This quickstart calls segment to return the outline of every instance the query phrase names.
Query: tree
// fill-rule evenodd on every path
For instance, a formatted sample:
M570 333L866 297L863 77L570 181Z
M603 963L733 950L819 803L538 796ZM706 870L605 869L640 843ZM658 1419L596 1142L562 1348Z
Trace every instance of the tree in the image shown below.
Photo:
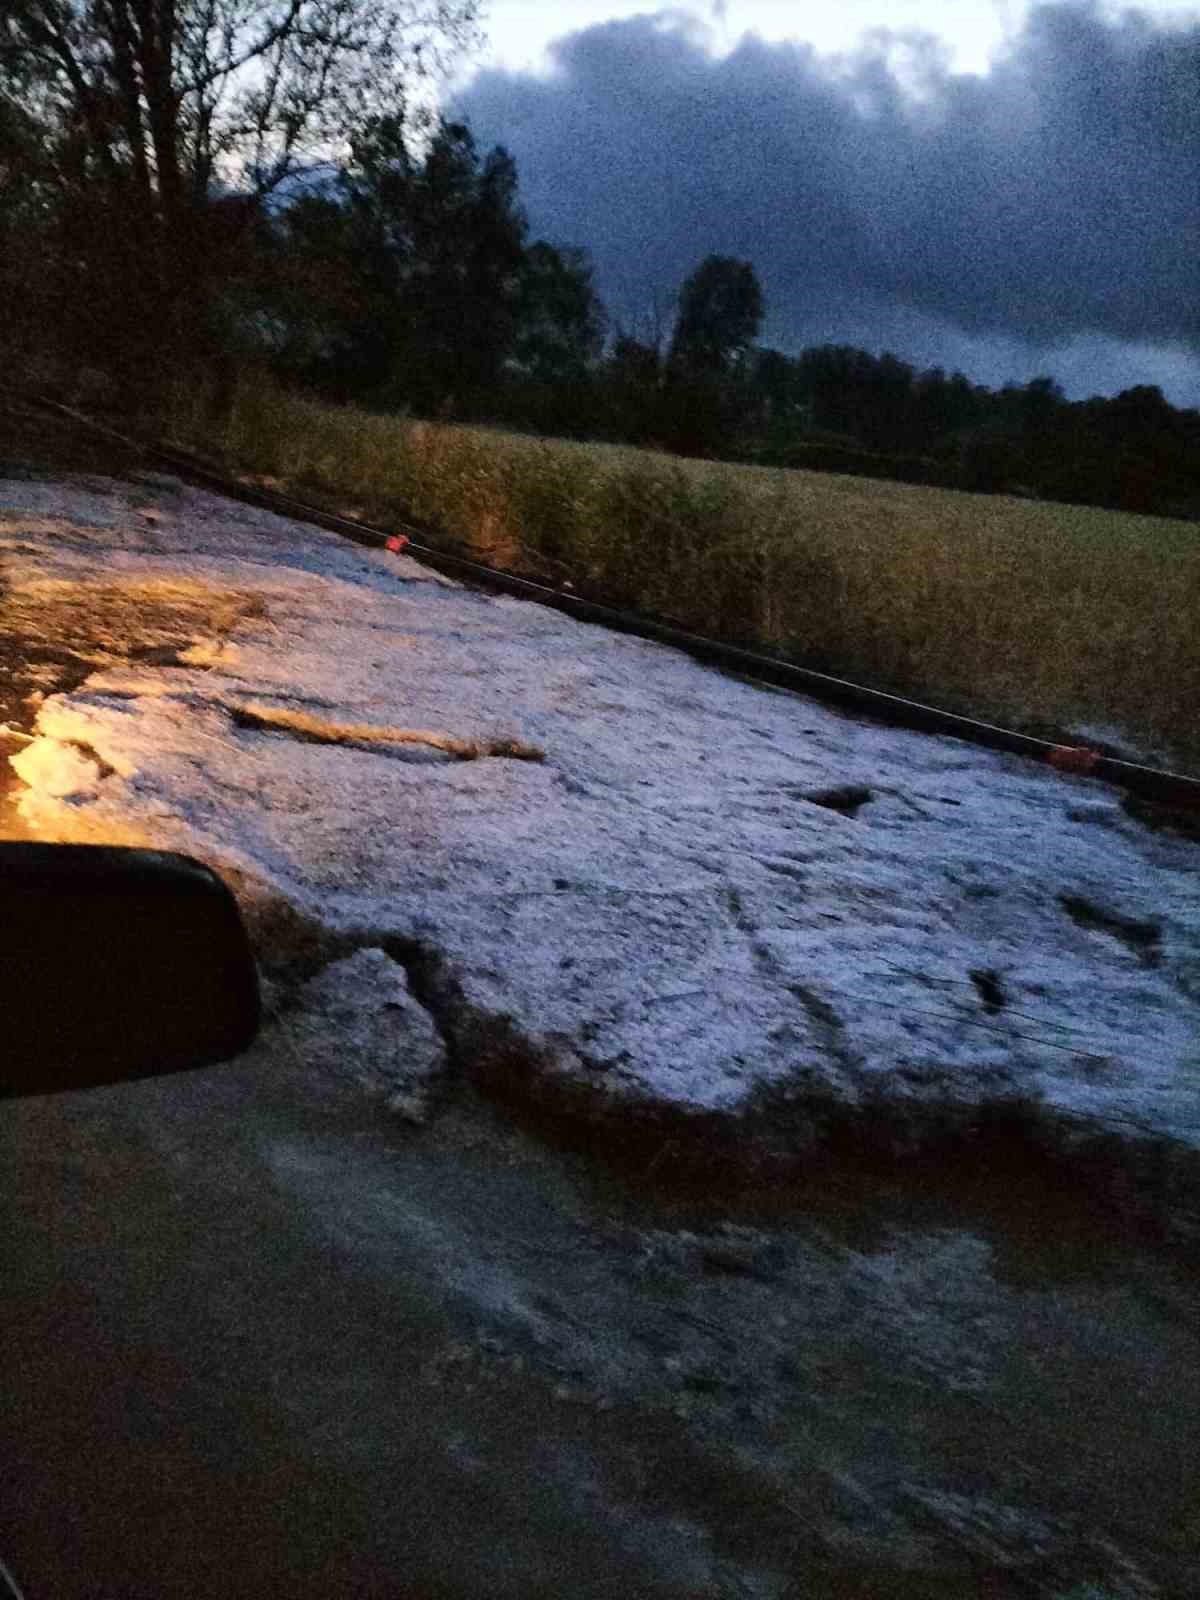
M645 341L618 325L612 346L605 360L602 377L603 407L605 414L604 430L609 437L640 445L662 445L665 423L662 388L662 362L658 343Z
M480 0L182 0L6 0L0 20L0 88L30 93L41 124L55 136L59 185L70 202L63 211L72 252L94 268L105 258L123 290L124 325L143 327L158 350L185 342L214 266L208 254L207 210L215 194L231 187L261 200L314 161L328 159L368 117L399 101L411 76L431 70L471 36Z
M811 408L804 390L798 363L775 349L759 348L754 353L747 380L748 414L752 418L757 436L756 451L776 451L791 445L804 431L810 419Z
M583 249L560 249L544 241L536 241L525 253L515 310L516 332L510 367L522 377L540 384L560 385L585 381L604 344L606 321L604 309L595 293L591 265Z
M797 361L802 387L812 406L812 425L822 432L839 434L861 442L859 426L860 403L874 361L868 352L849 346L827 345L806 348Z
M679 297L679 313L668 354L663 409L665 425L664 439L673 450L692 455L727 454L734 434L741 428L753 402L747 384L750 354L763 317L763 297L752 265L729 257L710 255L683 284Z
M958 448L958 435L979 420L991 398L987 391L975 389L960 371L948 377L941 367L933 367L918 375L913 387L913 422L915 447L953 458Z
M355 234L354 219L344 202L328 193L308 192L298 195L270 219L266 247L261 253L251 292L255 342L283 382L305 384L345 402L367 391L386 375L386 354L367 335L373 304L385 290L382 261Z
M1023 428L1029 434L1045 428L1065 402L1065 394L1060 384L1051 376L1043 375L1031 379L1023 389L1019 411Z
M0 347L11 358L46 316L45 276L42 264L48 238L47 211L53 172L46 153L44 133L35 116L15 99L0 92L0 303L8 309L0 333Z
M588 437L603 429L607 387L601 380L600 360L608 317L595 291L591 267L586 250L555 246L541 239L525 249L514 308L513 341L506 361L502 387L489 404L488 415L540 433Z
M439 120L423 152L415 150L404 118L397 114L375 117L355 135L348 164L321 195L302 196L276 217L273 270L263 285L263 304L270 307L277 363L286 375L303 378L344 398L358 397L432 414L474 410L498 385L515 343L525 288L527 223L518 202L516 165L501 147L481 158L467 126Z
M414 262L403 299L411 341L405 377L417 402L428 406L431 389L444 409L469 408L487 391L494 390L514 341L528 224L517 198L518 177L515 163L503 147L494 147L481 162L470 130L463 124L441 122L417 184L413 223Z
M403 124L396 119L380 118L355 142L352 164L340 184L353 218L353 229L374 277L369 322L363 332L382 346L382 399L429 412L470 408L471 400L496 384L513 343L528 223L517 201L517 171L509 154L498 146L481 159L468 126L441 119L421 161L414 158L405 141Z
M752 264L728 257L711 254L684 283L679 295L679 314L668 356L669 367L682 376L724 378L744 362L758 334L764 314L763 297Z

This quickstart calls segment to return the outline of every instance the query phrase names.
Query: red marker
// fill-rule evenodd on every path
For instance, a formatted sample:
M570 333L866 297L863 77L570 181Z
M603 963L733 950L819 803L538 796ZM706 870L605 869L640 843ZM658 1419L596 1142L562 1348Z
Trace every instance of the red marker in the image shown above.
M1100 759L1098 752L1085 748L1077 747L1059 746L1051 750L1047 756L1048 763L1058 771L1072 773L1089 773L1095 768Z

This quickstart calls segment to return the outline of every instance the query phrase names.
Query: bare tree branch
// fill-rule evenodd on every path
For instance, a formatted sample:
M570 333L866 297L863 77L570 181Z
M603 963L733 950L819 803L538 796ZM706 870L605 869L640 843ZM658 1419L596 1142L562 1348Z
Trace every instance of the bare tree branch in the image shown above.
M226 179L269 168L276 183L308 157L332 156L360 121L401 96L405 80L471 40L482 0L7 0L0 23L0 74L20 68L57 83L61 106L86 122L95 158L112 168L117 131L136 186L157 210L200 198L217 178L219 160L228 163Z
M110 350L137 342L148 365L162 368L164 351L204 342L216 325L223 273L259 216L258 203L311 166L339 161L371 118L405 108L407 84L471 40L482 0L0 0L0 103L34 104L45 162L21 191L27 214L57 206L53 247L64 297L80 327L88 327L95 286L104 284L106 311L90 321L111 327Z

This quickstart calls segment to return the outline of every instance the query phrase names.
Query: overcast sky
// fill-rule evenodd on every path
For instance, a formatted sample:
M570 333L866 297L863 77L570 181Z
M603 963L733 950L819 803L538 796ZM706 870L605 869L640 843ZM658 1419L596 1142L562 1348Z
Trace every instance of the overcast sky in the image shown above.
M515 156L534 235L589 248L611 316L632 329L669 304L682 279L711 251L753 261L769 307L763 340L787 351L831 341L889 350L919 365L940 364L992 385L1052 372L1073 397L1157 382L1175 403L1200 407L1200 8L1150 2L1133 10L1070 0L841 0L823 7L794 0L702 0L661 11L611 0L491 0L488 54L458 80L450 108L467 117L483 145L503 142Z

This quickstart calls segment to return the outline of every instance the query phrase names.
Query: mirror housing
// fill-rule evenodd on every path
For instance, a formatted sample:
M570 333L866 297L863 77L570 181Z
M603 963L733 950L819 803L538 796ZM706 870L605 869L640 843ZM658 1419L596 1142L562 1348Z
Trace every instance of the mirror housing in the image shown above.
M11 842L0 844L0 1098L75 1090L196 1068L231 1058L245 1050L257 1035L262 1013L257 971L236 901L217 873L186 855L127 847Z

